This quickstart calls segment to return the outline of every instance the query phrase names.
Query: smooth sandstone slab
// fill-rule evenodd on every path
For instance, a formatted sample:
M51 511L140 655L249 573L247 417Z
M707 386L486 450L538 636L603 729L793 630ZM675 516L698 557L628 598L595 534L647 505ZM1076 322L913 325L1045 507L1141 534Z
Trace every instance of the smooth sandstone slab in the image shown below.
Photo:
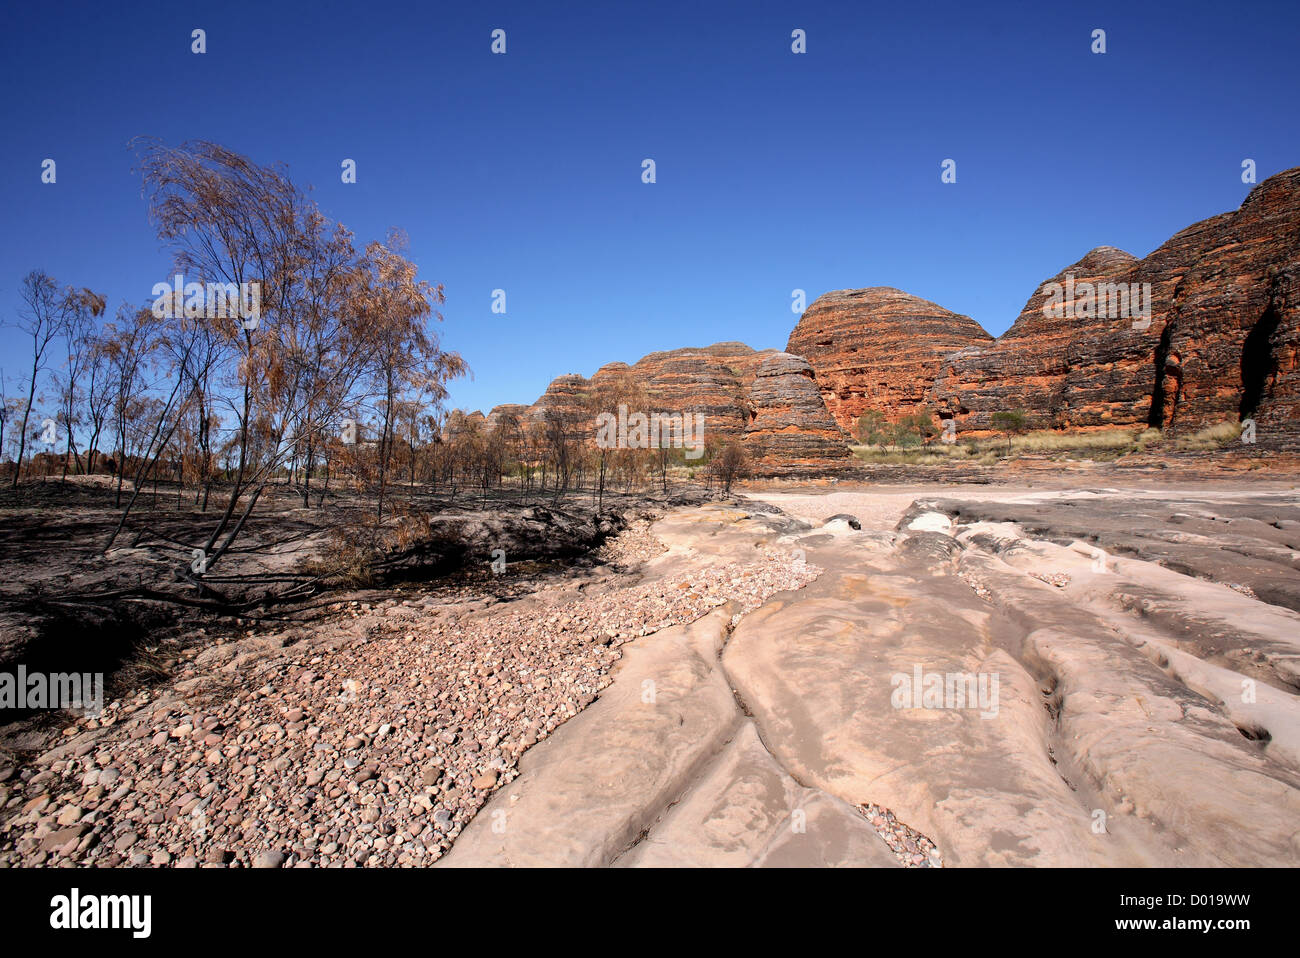
M1047 753L1047 719L1034 678L994 642L999 625L956 575L934 576L926 559L906 559L892 551L869 562L853 555L851 539L826 546L810 543L809 561L832 569L799 593L797 601L764 609L742 620L724 654L724 664L774 755L796 778L854 804L879 803L936 842L949 865L1086 865L1106 862L1107 850L1090 838L1090 811L1058 774ZM998 675L997 715L982 718L978 709L898 709L891 704L894 675L912 676L917 666L925 672Z
M1218 583L1182 575L1150 562L1097 554L1096 547L1077 542L1065 547L1039 539L1004 543L1000 558L1015 568L1039 572L1062 572L1069 578L1059 593L1075 604L1086 604L1099 618L1170 677L1217 707L1231 725L1249 733L1259 742L1253 749L1300 772L1300 703L1292 690L1300 681L1300 614L1254 600Z
M717 761L639 844L616 862L621 867L898 867L898 862L860 812L821 791L803 787L782 770L763 745L752 722L745 721Z

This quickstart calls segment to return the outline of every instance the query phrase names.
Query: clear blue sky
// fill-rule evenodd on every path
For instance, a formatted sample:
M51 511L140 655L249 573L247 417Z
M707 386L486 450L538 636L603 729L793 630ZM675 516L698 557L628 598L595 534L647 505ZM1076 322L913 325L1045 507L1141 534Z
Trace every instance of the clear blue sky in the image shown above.
M4 144L0 152L0 319L12 319L20 277L32 268L107 293L111 304L148 301L152 284L167 278L168 261L149 225L127 141L136 135L212 139L265 163L283 161L326 211L368 241L395 225L407 231L423 277L447 286L443 343L467 357L476 378L453 385L452 404L472 408L534 400L553 377L668 348L730 340L782 348L795 321L790 292L891 284L972 316L994 334L1004 331L1037 285L1096 245L1117 245L1141 257L1191 222L1238 206L1250 188L1240 180L1241 160L1256 159L1259 179L1300 163L1298 4L1288 3L918 3L376 3L26 3L9 5L0 50ZM0 333L0 362L12 384L23 367L12 333ZM207 30L207 54L191 54L190 31ZM491 30L507 30L507 54L490 53ZM358 183L340 183L342 159L357 160ZM1107 30L1107 54L1090 53L1092 29ZM491 313L492 289L507 290L507 315ZM939 182L943 159L957 160L957 184ZM57 184L41 184L41 161L57 160ZM806 30L808 53L791 53L792 29ZM656 160L657 183L641 183L641 160Z

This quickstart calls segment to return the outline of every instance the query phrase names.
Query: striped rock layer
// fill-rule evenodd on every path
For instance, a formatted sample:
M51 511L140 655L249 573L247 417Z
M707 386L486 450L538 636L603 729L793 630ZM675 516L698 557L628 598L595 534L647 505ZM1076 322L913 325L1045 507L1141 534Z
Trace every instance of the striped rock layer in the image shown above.
M706 441L728 442L740 439L749 419L748 390L763 359L773 354L773 350L759 352L743 344L732 342L703 347L651 353L632 365L616 362L603 365L590 379L574 374L557 377L525 415L526 420L541 424L549 410L561 414L576 424L591 421L600 412L616 413L619 403L627 405L629 412L687 414L704 414Z
M786 352L803 357L814 367L821 394L830 412L842 428L852 433L857 419L868 410L878 410L891 420L925 409L929 390L946 357L963 348L988 343L993 339L975 320L889 286L829 292L817 298L805 311L789 338Z
M1182 431L1228 420L1255 418L1260 437L1293 447L1300 439L1300 370L1300 168L1275 175L1254 188L1238 210L1214 216L1184 229L1142 260L1107 246L1095 250L1035 290L1011 328L993 343L962 349L945 360L928 397L941 416L957 419L959 431L987 431L994 411L1023 408L1033 428L1085 429L1120 425L1146 425ZM1151 294L1146 315L1111 308L1110 292L1117 287ZM1061 315L1050 315L1051 284L1072 281L1075 295ZM1079 290L1108 285L1107 300L1079 295Z
M839 462L849 458L846 437L826 407L812 366L804 358L786 353L768 356L759 367L749 394L751 417L744 433L744 444L753 462L766 472L772 468L806 467Z

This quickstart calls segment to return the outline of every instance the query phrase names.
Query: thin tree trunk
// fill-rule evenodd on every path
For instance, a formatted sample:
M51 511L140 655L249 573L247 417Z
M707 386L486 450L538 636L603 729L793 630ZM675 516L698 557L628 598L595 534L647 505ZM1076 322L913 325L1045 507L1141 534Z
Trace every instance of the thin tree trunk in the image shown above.
M38 365L34 364L28 399L25 406L20 435L20 445L16 462L14 475L11 488L17 489L24 454L28 423L35 390L35 381L38 370Z

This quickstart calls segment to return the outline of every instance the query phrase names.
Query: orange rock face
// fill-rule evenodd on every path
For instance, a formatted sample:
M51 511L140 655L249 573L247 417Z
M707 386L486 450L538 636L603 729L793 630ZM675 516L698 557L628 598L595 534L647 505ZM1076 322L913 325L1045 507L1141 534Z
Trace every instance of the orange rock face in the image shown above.
M992 429L991 416L998 411L1023 410L1031 428L1083 428L1136 423L1147 417L1153 383L1153 345L1150 325L1136 314L1148 305L1141 283L1150 279L1146 272L1138 282L1137 297L1129 296L1127 308L1134 316L1111 316L1111 285L1133 292L1128 285L1138 261L1125 251L1100 246L1038 287L1011 328L996 341L957 352L945 361L930 392L930 402L942 418L956 418L960 432L984 433ZM1153 304L1158 292L1153 285L1150 296ZM1124 304L1118 301L1114 312L1118 314ZM1096 293L1105 290L1105 303Z
M656 408L678 413L702 413L705 417L706 435L725 441L739 440L745 429L749 412L748 391L762 362L774 354L773 350L756 351L741 342L726 342L698 349L683 349L649 354L637 362L629 371L641 382Z
M564 416L576 433L587 433L595 441L597 412L617 413L616 403L626 402L628 412L704 415L703 443L714 446L733 441L743 441L760 471L815 470L819 465L837 467L849 459L846 439L820 397L813 369L804 359L772 350L756 351L741 342L727 342L705 347L651 353L634 364L614 362L601 367L590 379L574 373L555 378L535 404L520 414L520 422L542 424L550 411ZM499 410L516 407L497 407L486 419L490 428Z
M542 396L525 412L525 420L530 423L539 424L543 422L548 411L558 413L575 422L589 416L587 409L587 398L591 391L591 382L579 374L567 374L553 379Z
M1256 420L1261 440L1280 440L1293 447L1300 438L1300 373L1297 369L1297 352L1300 348L1300 169L1293 169L1258 184L1235 213L1213 218L1198 245L1198 254L1171 294L1155 351L1156 373L1151 422L1189 429L1225 419L1250 418Z
M764 471L842 462L849 458L847 438L826 408L812 366L803 358L786 353L779 353L767 357L758 369L749 394L751 417L744 434L744 444L754 464Z
M617 361L601 367L590 379L574 374L558 377L525 415L529 420L540 422L548 408L559 411L576 421L594 419L593 395L603 388L613 388L621 377L642 392L644 409L637 409L635 402L631 411L705 415L705 437L725 442L741 438L749 418L747 393L761 361L775 351L769 350L759 352L737 341L704 347L651 353L631 366Z
M490 433L496 429L503 419L519 424L523 423L529 407L522 404L501 404L492 408L485 418L484 426L485 430Z
M950 311L934 303L890 287L834 291L818 297L803 314L790 337L786 352L804 357L814 367L822 397L840 427L851 433L859 416L869 409L880 411L891 420L925 409L928 393L945 357L965 347L990 342L993 338L971 318Z
M1286 445L1297 444L1300 382L1296 359L1300 343L1300 171L1280 173L1255 187L1239 209L1191 225L1142 260L1108 247L1096 249L1036 290L1011 328L992 344L960 350L945 361L929 397L942 416L956 418L959 432L986 432L994 412L1021 408L1034 428L1085 429L1121 425L1146 425L1183 430L1240 418L1257 419L1259 435ZM1058 301L1053 283L1065 288Z

